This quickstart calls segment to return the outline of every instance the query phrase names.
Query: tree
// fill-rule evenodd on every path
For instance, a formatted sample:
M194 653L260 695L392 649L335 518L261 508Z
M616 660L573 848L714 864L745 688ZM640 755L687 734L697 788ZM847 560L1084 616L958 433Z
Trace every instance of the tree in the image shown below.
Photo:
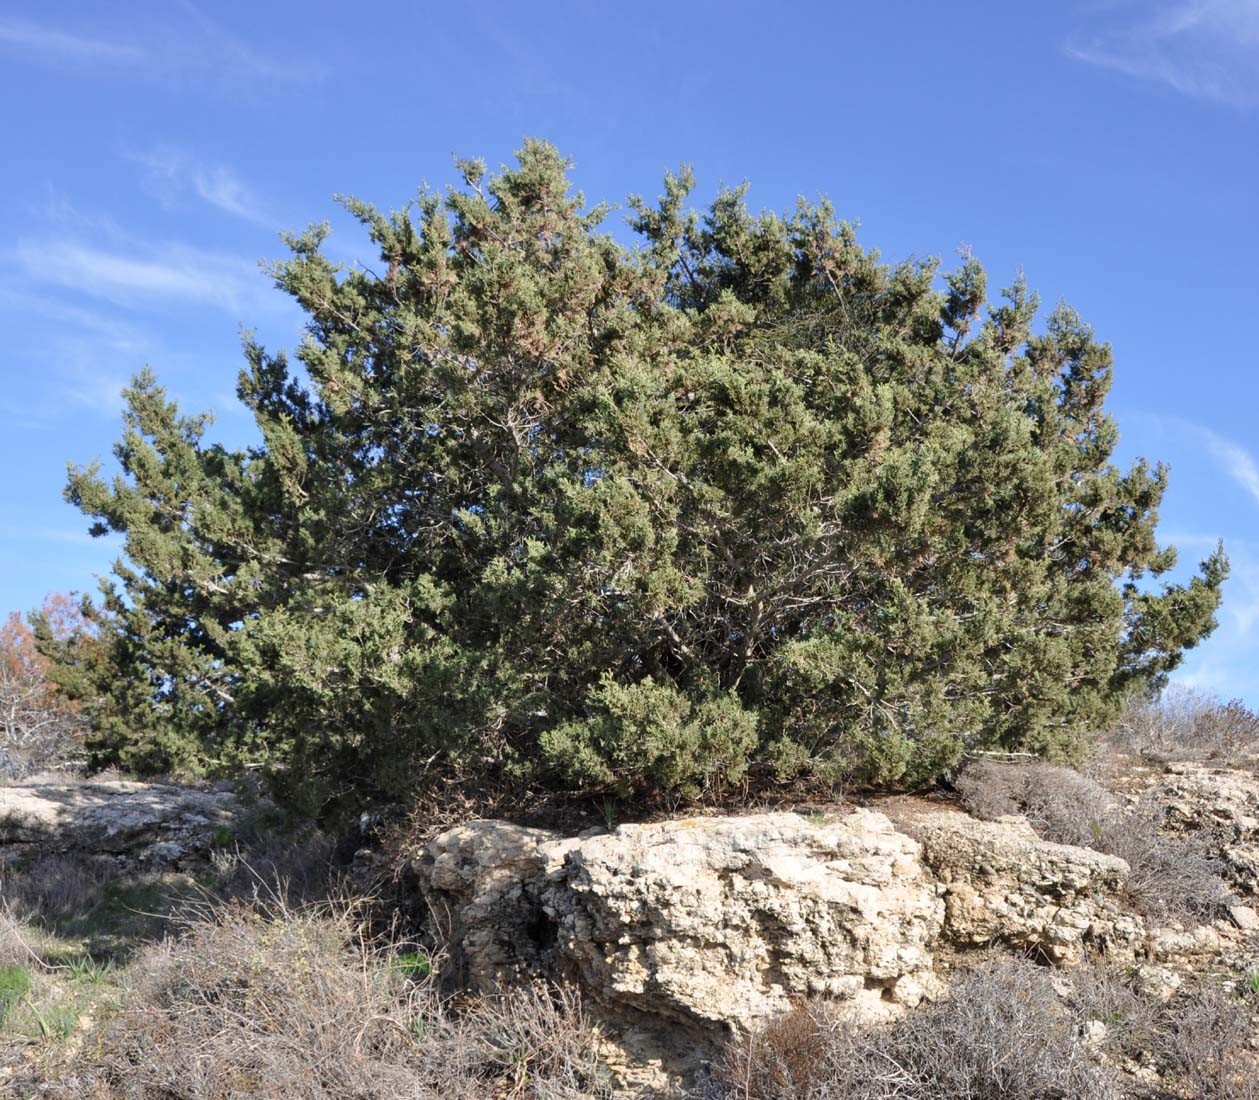
M79 759L86 726L79 709L50 679L51 663L37 648L36 634L18 612L11 612L0 627L0 774L15 779L44 768L64 766ZM71 595L52 594L32 617L52 638L65 639L85 627Z
M117 477L107 483L97 467L72 468L67 495L104 530L123 533L126 551L105 594L99 737L120 758L207 767L270 765L306 791L403 790L420 769L490 769L535 781L645 796L721 785L757 772L919 783L954 763L966 748L1026 749L1070 759L1138 685L1156 685L1212 627L1227 563L1218 549L1187 584L1151 585L1176 559L1153 535L1167 471L1141 462L1124 472L1110 462L1117 429L1104 411L1112 352L1064 305L1036 328L1037 302L1020 280L989 306L984 271L971 257L942 277L934 260L885 265L824 202L783 215L749 213L742 189L723 191L702 216L686 208L690 174L669 175L659 202L631 199L634 251L599 229L606 212L570 192L566 162L546 143L527 142L515 166L490 177L479 162L461 163L464 185L389 214L346 199L379 251L380 270L336 267L322 252L326 226L287 239L293 255L272 273L309 315L297 369L248 338L238 392L258 423L258 445L236 452L206 441L207 417L183 415L147 372L129 387Z

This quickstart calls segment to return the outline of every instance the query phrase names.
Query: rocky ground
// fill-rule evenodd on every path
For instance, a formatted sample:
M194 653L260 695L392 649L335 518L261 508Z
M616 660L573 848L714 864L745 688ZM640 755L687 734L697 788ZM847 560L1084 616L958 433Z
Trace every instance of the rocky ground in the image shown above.
M364 848L350 868L388 870L399 909L423 918L404 956L431 994L491 1000L510 990L563 987L578 991L590 1045L598 1048L602 1090L564 1095L672 1095L703 1088L733 1051L758 1049L791 1018L809 1035L823 1012L841 1012L844 1027L904 1038L904 1021L929 1020L942 1004L965 1004L965 977L998 956L1032 961L1032 973L1066 1008L1072 1050L1114 1084L1087 1086L1099 1095L1196 1095L1177 1068L1173 1044L1189 1032L1176 1006L1222 1005L1211 1035L1229 1026L1228 1089L1252 1088L1259 987L1259 780L1248 770L1129 761L1104 786L1059 769L988 764L953 798L892 798L810 811L699 816L594 829L575 836L485 819L451 828L390 859ZM169 914L191 898L244 896L259 875L242 853L272 845L271 870L300 873L331 853L330 844L285 863L274 858L278 815L248 791L115 782L49 783L0 788L0 884L11 929L0 969L0 996L12 1081L41 1096L35 1064L72 1064L83 1038L105 1028L131 994L112 968L126 969L130 951L171 932ZM84 922L55 896L78 889L91 901L94 918ZM121 920L139 901L159 910L157 924ZM793 1097L778 1084L721 1095ZM92 885L57 882L88 867ZM135 1096L236 1096L240 1093L189 1092ZM1220 1088L1220 1098L1254 1094Z

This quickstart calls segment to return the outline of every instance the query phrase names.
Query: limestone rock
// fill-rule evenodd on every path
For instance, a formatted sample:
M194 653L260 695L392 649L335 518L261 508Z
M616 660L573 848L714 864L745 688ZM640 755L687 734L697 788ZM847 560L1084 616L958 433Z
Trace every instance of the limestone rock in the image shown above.
M940 928L944 908L920 862L917 842L896 831L884 815L861 811L816 822L788 813L622 826L612 834L570 839L501 822L480 822L443 833L428 846L417 866L424 894L463 979L482 989L531 973L577 980L589 1000L613 1011L639 1012L717 1038L760 1022L785 1008L793 998L813 993L851 1000L867 1014L883 1015L916 1002L935 987L929 946Z
M550 877L561 870L565 853L579 842L560 838L557 834L487 819L455 828L436 837L422 854L415 868L433 926L449 953L451 976L458 982L485 992L536 973L551 974L556 968L554 928L546 916L540 896Z
M1139 918L1122 912L1117 902L1129 873L1122 859L1041 840L1022 817L983 823L956 812L931 813L898 828L882 813L861 810L817 818L773 813L625 825L609 833L572 838L498 821L482 821L448 831L429 842L413 866L435 928L442 935L455 981L483 990L536 977L575 982L611 1045L609 1061L637 1085L670 1082L692 1074L725 1038L752 1030L799 998L817 995L845 1002L858 1019L873 1021L896 1015L943 988L932 967L936 944L965 948L1001 941L1066 965L1079 961L1089 946L1131 959L1144 931Z
M36 848L40 853L82 851L97 854L129 854L150 863L172 862L192 851L207 849L225 829L229 834L243 811L238 798L233 792L176 785L117 781L44 783L0 787L0 849Z
M923 860L940 881L946 906L944 937L957 945L974 946L997 942L1038 952L1057 965L1078 964L1087 946L1130 957L1144 930L1138 918L1122 912L1115 900L1130 872L1127 864L1119 858L1085 849L1043 841L1023 817L1012 816L984 822L957 811L918 816L905 826L923 843Z
M1229 908L1229 916L1235 926L1244 931L1252 931L1259 930L1259 916L1254 909L1248 906L1235 905Z
M1137 967L1134 972L1135 989L1142 995L1154 998L1163 1003L1168 1002L1182 986L1182 979L1175 971L1159 966L1145 964Z
M1155 929L1150 932L1149 954L1156 962L1164 963L1170 962L1189 967L1195 962L1218 953L1221 948L1221 935L1217 929L1209 926L1200 926L1187 929L1175 926Z
M1209 854L1220 860L1223 873L1232 888L1248 896L1259 896L1259 778L1249 772L1211 767L1197 763L1177 762L1168 765L1164 773L1148 788L1147 799L1165 807L1164 824L1169 831L1195 834L1204 844Z
M816 824L794 814L769 814L622 827L613 834L580 841L567 854L563 871L544 893L564 963L601 1000L704 1026L749 1027L783 1010L793 998L813 994L848 1000L865 1016L886 1015L890 1005L914 1005L933 984L929 946L939 929L944 910L919 860L918 845L881 814L860 811Z

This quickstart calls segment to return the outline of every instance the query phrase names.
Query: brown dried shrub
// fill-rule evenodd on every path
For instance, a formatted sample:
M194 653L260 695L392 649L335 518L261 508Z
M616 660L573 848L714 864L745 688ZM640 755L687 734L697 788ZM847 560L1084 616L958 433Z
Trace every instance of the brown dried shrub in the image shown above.
M130 965L124 1008L85 1040L80 1056L45 1083L44 1095L117 1100L476 1100L494 1096L519 1100L589 1100L605 1093L592 1030L574 994L546 989L522 989L454 1011L414 964L398 965L386 946L364 940L349 907L285 908L278 902L268 910L237 903L221 907L174 939L148 948Z
M797 1009L756 1036L730 1046L719 1069L713 1095L723 1100L1112 1100L1119 1095L1113 1074L1091 1062L1074 1020L1054 992L1048 974L1025 959L995 955L958 976L945 1000L914 1010L898 1022L883 1028L859 1027L830 1007L817 1004Z
M1208 985L1176 1003L1168 1014L1161 1029L1159 1053L1165 1069L1186 1086L1197 1100L1256 1100L1259 1096L1259 1062L1254 1045L1256 1030L1256 1005L1216 985Z
M1119 720L1106 733L1100 741L1103 750L1164 760L1200 760L1227 766L1250 766L1259 758L1259 716L1238 699L1227 701L1198 689L1173 687L1154 698L1137 696L1130 700Z
M1131 870L1127 888L1138 906L1158 917L1213 918L1231 899L1217 866L1193 837L1164 836L1158 831L1163 816L1159 807L1143 801L1126 807L1098 782L1070 769L1043 763L1004 763L981 759L968 764L954 782L965 809L976 816L989 820L1007 814L1023 814L1039 835L1053 842L1091 848L1126 860Z

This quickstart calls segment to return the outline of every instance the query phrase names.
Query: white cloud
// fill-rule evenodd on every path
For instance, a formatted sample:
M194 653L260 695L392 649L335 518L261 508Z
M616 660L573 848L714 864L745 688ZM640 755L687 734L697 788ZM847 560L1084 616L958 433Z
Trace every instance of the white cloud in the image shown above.
M175 243L159 248L121 250L98 247L72 239L24 240L18 244L15 257L30 278L42 284L58 286L131 307L171 300L199 303L214 306L235 314L254 310L275 299L267 294L268 282L255 265L234 257Z
M1259 464L1254 456L1241 445L1211 430L1200 426L1195 429L1203 440L1213 458L1224 468L1225 472L1259 504Z
M132 158L145 168L149 186L165 204L173 205L180 194L189 193L225 213L255 223L269 225L274 221L266 213L262 203L231 169L222 165L206 165L177 150L163 148L136 155Z
M138 45L82 36L51 27L26 21L0 18L0 42L51 58L72 59L113 63L141 61L146 53Z
M153 4L149 12L134 11L128 39L88 34L56 24L0 17L0 48L20 53L21 59L62 66L73 65L76 69L114 67L132 77L179 89L193 87L211 90L228 96L245 94L260 83L299 84L320 80L326 73L322 66L308 62L292 63L263 54L209 16L190 0L178 0L174 3Z
M1128 20L1071 39L1064 48L1070 57L1139 79L1161 83L1183 94L1242 107L1259 105L1259 0L1165 0L1152 4L1139 4L1141 14L1133 17L1132 4L1120 4L1114 10L1128 14Z
M1216 465L1259 505L1259 459L1241 444L1204 425L1180 417L1134 411L1126 415L1129 421L1142 421L1164 434L1175 434L1203 449Z

